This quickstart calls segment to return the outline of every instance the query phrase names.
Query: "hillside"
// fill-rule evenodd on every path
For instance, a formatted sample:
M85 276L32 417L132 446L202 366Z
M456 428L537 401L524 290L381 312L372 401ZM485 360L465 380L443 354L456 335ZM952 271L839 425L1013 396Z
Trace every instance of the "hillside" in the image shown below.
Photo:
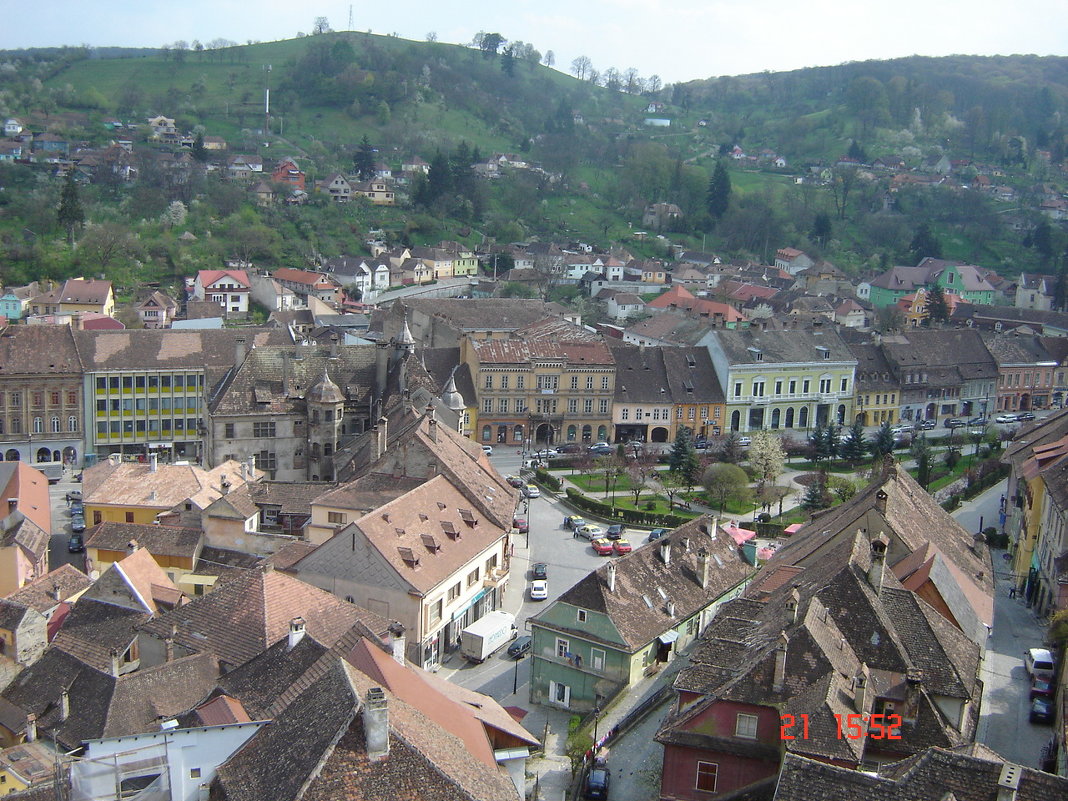
M352 173L357 150L366 136L378 160L394 167L412 155L440 165L428 187L407 187L404 208L331 207L318 198L306 207L262 209L236 189L211 178L170 186L153 166L159 147L136 143L143 169L133 185L86 187L87 220L124 226L144 244L139 261L158 279L216 261L225 250L247 252L264 264L305 264L315 257L359 252L364 232L382 228L391 240L420 244L442 238L513 241L534 237L582 239L604 248L618 241L647 256L666 253L656 239L633 239L648 203L677 203L682 213L669 232L678 243L766 261L782 245L795 245L853 272L912 260L914 236L926 225L942 254L1010 272L1056 269L1066 241L1057 224L1040 231L1039 201L1063 191L1065 132L1059 120L1068 106L1068 59L1035 57L903 59L697 81L631 94L543 66L529 49L514 57L475 48L360 33L332 33L276 42L195 50L87 52L77 48L0 54L13 68L0 71L0 115L24 115L35 129L58 131L89 146L104 147L112 136L103 123L111 118L140 123L157 113L176 118L177 128L226 138L232 152L259 153L268 161L295 155L311 182L335 171ZM42 269L59 276L84 267L84 259L54 246L59 183L44 181L39 163L35 174L0 172L0 182L15 192L0 198L0 230L9 274L29 276ZM952 182L892 184L893 176L866 168L878 158L897 160L909 174L942 155L958 164ZM167 232L144 229L175 199L188 206L193 233L215 240L179 250ZM470 165L492 153L517 153L542 171L509 171L495 181L473 181ZM725 213L711 217L705 200L716 159L725 161L733 190ZM966 189L977 174L990 175L1015 205ZM268 231L257 245L224 245L217 237L242 230ZM271 126L264 132L263 98L270 88ZM649 116L671 121L667 128L646 125Z

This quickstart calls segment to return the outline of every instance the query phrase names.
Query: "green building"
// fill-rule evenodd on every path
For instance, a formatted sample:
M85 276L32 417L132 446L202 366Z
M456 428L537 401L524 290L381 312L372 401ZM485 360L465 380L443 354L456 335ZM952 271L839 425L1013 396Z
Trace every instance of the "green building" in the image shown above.
M966 302L977 305L991 305L994 301L995 288L987 278L987 274L994 272L977 266L926 257L916 266L893 266L871 282L870 302L876 309L894 305L902 298L921 288L930 289L937 285L959 296Z
M705 515L681 527L668 536L612 560L586 576L530 621L532 635L531 700L583 712L602 706L633 681L657 671L696 638L714 616L719 605L740 595L755 571L755 549L749 548L748 558L731 536L718 526L718 520Z

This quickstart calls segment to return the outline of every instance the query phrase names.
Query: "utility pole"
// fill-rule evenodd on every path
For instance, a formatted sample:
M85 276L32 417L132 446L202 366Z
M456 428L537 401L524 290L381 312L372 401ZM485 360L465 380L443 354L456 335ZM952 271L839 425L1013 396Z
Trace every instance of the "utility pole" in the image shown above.
M349 6L348 29L351 32L353 29L353 7L351 3Z
M272 65L269 64L264 66L265 72L265 115L263 133L265 138L269 135L270 111L270 94L269 81Z

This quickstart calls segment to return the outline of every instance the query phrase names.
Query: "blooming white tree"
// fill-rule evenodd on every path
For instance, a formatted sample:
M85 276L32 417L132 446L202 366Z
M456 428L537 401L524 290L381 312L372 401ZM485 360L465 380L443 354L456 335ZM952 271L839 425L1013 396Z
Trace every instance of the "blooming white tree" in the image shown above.
M749 450L749 462L754 471L758 474L761 488L768 483L773 483L784 470L786 457L780 437L768 431L761 430L753 433Z
M160 222L166 227L174 227L182 225L185 221L187 216L187 209L185 205L182 201L177 200L172 202L164 212L160 215Z

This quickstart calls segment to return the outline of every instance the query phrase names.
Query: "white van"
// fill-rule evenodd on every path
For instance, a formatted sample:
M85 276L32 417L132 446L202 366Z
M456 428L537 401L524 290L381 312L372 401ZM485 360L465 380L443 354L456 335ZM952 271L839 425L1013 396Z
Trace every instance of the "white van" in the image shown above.
M1037 679L1052 682L1054 677L1054 664L1052 655L1050 651L1042 648L1033 648L1026 651L1024 661L1026 669L1032 680Z

